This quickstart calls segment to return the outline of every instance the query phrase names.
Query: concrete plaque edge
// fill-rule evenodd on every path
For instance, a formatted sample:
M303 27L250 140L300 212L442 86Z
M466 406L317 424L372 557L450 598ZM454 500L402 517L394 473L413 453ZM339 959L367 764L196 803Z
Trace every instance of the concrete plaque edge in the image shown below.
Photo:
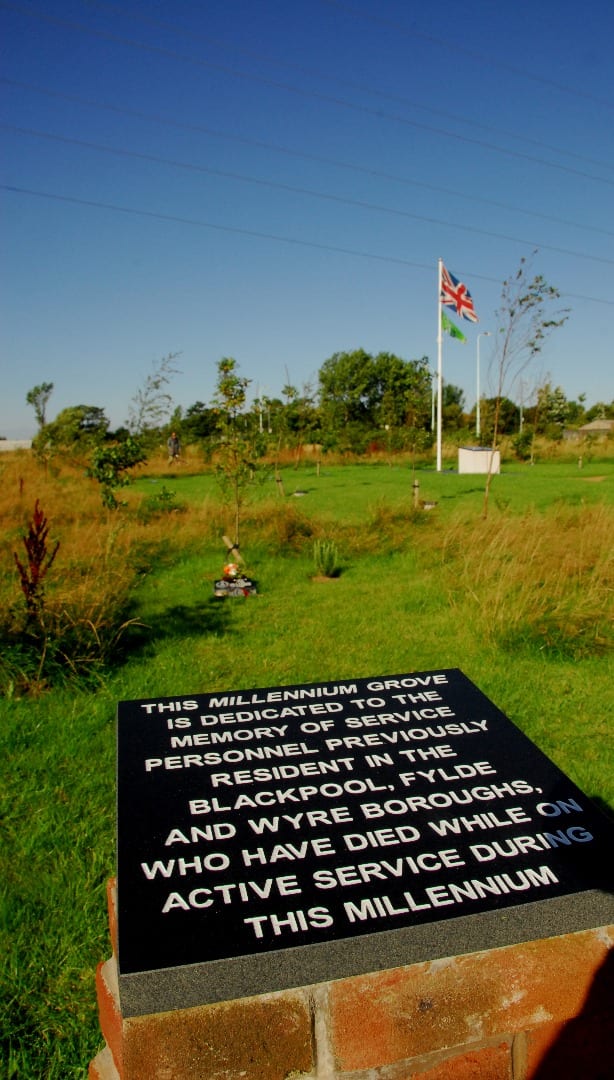
M375 972L594 929L614 923L614 895L600 890L588 890L497 910L340 939L182 966L119 975L119 992L123 1018L184 1009L289 990Z

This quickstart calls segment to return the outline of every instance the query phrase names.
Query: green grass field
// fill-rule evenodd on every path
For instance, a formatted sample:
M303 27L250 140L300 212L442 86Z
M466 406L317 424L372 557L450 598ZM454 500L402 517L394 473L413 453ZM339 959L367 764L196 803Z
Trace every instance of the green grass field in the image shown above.
M71 679L39 694L0 701L0 735L3 766L1 911L2 989L2 1079L83 1078L100 1045L94 990L94 966L109 955L104 884L114 872L115 710L118 700L382 675L437 668L459 667L591 797L614 809L613 746L609 716L612 699L614 465L594 461L580 470L576 464L509 465L494 479L488 518L482 518L483 478L420 470L420 499L437 504L432 510L413 510L411 468L394 464L305 467L283 471L285 498L279 496L272 478L254 492L244 518L242 545L249 573L258 581L258 597L215 601L212 588L226 558L220 535L230 527L213 476L199 471L142 475L111 528L130 531L121 554L132 572L131 616L139 621L124 634L122 657L89 688ZM313 543L317 538L335 541L341 574L327 582L314 582ZM155 527L137 518L139 504L166 488L184 509L157 516ZM11 551L16 548L17 529L11 526L4 549L4 586L18 602ZM54 480L38 481L42 499L52 500ZM57 509L50 526L69 532ZM61 575L65 539L53 571ZM85 510L93 522L102 521L99 510Z

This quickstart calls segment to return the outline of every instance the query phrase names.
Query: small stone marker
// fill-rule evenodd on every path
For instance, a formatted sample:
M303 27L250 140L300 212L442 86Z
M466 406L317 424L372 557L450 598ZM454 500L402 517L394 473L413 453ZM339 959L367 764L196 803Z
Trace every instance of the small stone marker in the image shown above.
M613 826L577 787L458 670L452 669L385 677L120 703L118 710L118 884L119 986L124 1017L253 995L600 926L614 920Z
M240 575L232 580L225 578L215 581L214 588L214 595L217 597L238 597L258 594L256 582L244 575Z

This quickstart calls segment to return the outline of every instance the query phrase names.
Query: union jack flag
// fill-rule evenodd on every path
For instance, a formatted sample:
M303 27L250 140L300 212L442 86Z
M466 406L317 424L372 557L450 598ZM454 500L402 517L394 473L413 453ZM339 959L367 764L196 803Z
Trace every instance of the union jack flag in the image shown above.
M471 295L466 286L445 269L442 263L441 293L440 297L442 306L453 308L459 316L475 323L479 321L475 311Z

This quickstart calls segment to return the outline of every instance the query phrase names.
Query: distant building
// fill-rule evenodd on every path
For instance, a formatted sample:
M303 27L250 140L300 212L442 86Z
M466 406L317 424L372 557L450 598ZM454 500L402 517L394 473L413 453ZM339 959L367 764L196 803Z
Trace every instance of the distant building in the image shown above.
M32 446L32 440L22 440L0 439L0 452L5 452L19 450L29 450Z
M608 434L614 432L614 420L610 419L596 419L587 424L581 426L578 430L581 435L588 434Z
M566 429L563 434L565 439L569 441L576 441L588 436L593 436L598 438L607 436L614 433L614 420L601 418L594 420L576 429Z

